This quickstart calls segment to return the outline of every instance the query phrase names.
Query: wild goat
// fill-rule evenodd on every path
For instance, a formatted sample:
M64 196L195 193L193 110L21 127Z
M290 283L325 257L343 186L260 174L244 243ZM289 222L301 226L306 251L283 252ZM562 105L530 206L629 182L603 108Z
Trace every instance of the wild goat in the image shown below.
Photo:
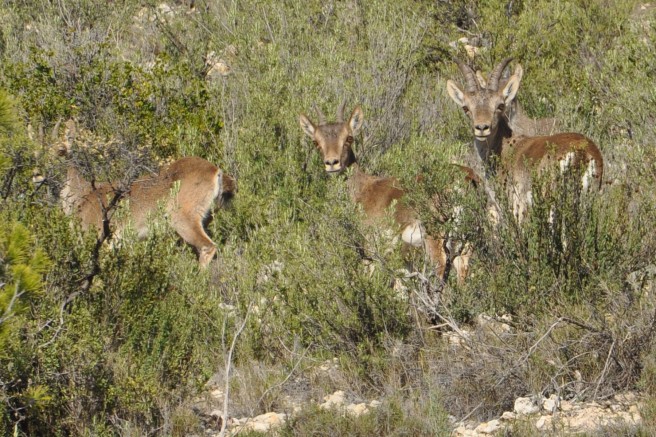
M67 173L60 195L64 212L68 215L77 215L84 229L95 228L101 233L108 231L109 222L114 210L114 203L125 200L128 205L129 217L141 239L148 233L149 216L155 213L160 203L163 205L172 226L182 239L196 249L199 255L199 262L202 267L206 267L216 254L216 247L205 231L203 222L210 212L214 200L218 198L222 200L232 197L235 190L235 181L210 162L198 157L187 157L179 159L161 169L157 175L143 177L132 182L123 190L118 183L93 183L86 180L74 164L71 155L77 132L76 124L70 119L66 124L65 140L57 147L57 153L67 158ZM119 234L126 223L113 223L114 231ZM57 135L58 125L53 133L53 137Z
M583 170L581 183L584 191L593 186L600 187L603 174L603 158L598 148L593 141L578 133L562 133L545 136L527 136L517 135L509 124L507 110L512 105L518 91L523 71L521 67L500 87L500 75L512 59L508 58L498 64L491 73L486 88L482 86L472 69L460 61L456 61L467 82L466 91L462 91L452 80L447 81L447 90L452 99L461 107L472 123L476 149L485 167L487 177L499 173L506 181L513 205L513 213L521 221L532 198L531 187L531 174L554 166L564 172L570 168Z
M403 242L411 246L418 247L423 246L431 262L435 265L438 277L444 281L448 279L451 262L456 269L458 282L462 283L467 274L471 248L465 247L458 256L451 258L449 242L442 236L438 237L427 235L415 212L404 203L403 198L406 192L400 187L397 179L389 177L378 177L367 174L360 169L352 148L354 136L363 124L363 113L360 106L356 106L348 120L343 122L344 104L338 110L336 123L327 123L323 114L317 109L319 120L317 125L302 113L299 118L302 130L310 137L321 154L326 173L339 173L350 167L347 183L351 199L361 205L368 220L373 221L384 217L391 204L396 201L393 216L399 228ZM469 183L477 184L478 178L469 167L455 166L464 173L464 179ZM431 205L439 209L439 196L435 196Z

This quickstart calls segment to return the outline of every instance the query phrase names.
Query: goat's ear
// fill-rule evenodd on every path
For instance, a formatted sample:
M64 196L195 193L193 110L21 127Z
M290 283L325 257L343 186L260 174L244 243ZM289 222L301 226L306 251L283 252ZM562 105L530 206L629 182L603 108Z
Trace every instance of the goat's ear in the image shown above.
M515 70L513 74L519 78L521 82L521 80L523 76L523 66L522 68L521 64L517 64L515 68Z
M506 105L509 105L514 99L517 93L520 83L521 79L521 75L523 72L520 66L520 75L514 74L509 78L507 82L502 91L502 96Z
M447 91L453 101L461 107L465 106L464 96L465 97L463 92L452 80L448 80L446 85Z
M363 111L359 105L354 108L354 109L351 115L348 123L352 133L355 134L362 127L363 121Z
M315 130L316 128L314 124L303 114L300 114L299 118L299 122L302 129L306 134L312 138L314 137Z

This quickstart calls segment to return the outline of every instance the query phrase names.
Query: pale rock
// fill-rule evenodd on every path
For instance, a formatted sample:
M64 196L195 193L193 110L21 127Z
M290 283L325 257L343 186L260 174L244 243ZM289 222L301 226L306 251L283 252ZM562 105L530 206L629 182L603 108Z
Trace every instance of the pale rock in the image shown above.
M284 423L286 419L286 414L280 413L270 412L256 417L255 420L263 423L267 423L272 426L278 426Z
M560 409L564 412L568 412L574 409L574 405L569 401L561 400L560 405Z
M536 421L535 425L538 430L544 430L550 427L553 419L552 416L542 416Z
M514 412L520 415L528 415L536 413L539 411L539 408L531 398L527 397L520 397L515 400L514 407Z
M491 421L483 423L482 423L475 428L475 431L479 433L488 434L492 434L501 428L501 425L499 420L491 420Z
M352 415L356 417L360 416L369 412L369 411L366 404L364 403L360 403L358 404L351 404L347 406L347 412Z
M447 332L442 335L447 338L447 340L450 345L458 347L465 347L467 344L467 342L470 338L472 334L468 331L463 329L458 332Z
M636 424L640 422L639 420L635 420L631 413L625 411L621 411L617 413L617 418L626 423L636 423Z
M554 412L556 408L557 404L557 398L554 394L549 398L544 400L542 404L542 408L547 411L550 412Z
M474 430L470 429L468 429L464 426L462 425L455 429L453 433L454 436L465 437L478 437L482 435L480 434Z
M253 431L258 432L267 432L273 428L278 427L284 423L286 419L286 414L280 413L270 412L255 417L251 419L247 419L247 422L240 427L245 430Z
M468 45L464 45L465 50L467 55L470 59L474 59L477 54L478 54L479 50L479 48L471 45L466 44Z
M221 59L211 65L206 75L207 78L227 77L232 71L232 69L225 60Z
M260 432L264 433L269 431L270 427L268 424L260 422L250 422L243 428L245 429L256 432Z
M223 400L224 396L224 395L223 391L219 389L216 389L212 391L211 390L210 394L213 398L219 400Z
M506 323L499 322L496 319L485 314L479 314L476 318L476 322L480 329L491 331L489 332L499 335L505 333L509 333L511 330L510 326Z
M332 394L324 397L324 403L320 404L320 408L327 409L344 406L345 400L345 395L344 391L339 390Z
M220 419L223 417L223 413L221 410L217 409L210 411L210 416L215 417L218 419Z
M377 400L373 400L369 403L369 407L374 408L378 408L381 404L381 402Z
M516 414L512 412L508 411L507 411L502 414L501 419L507 421L512 421L516 419Z
M594 407L590 408L587 408L577 411L576 414L566 419L566 422L569 428L576 432L582 432L596 429L605 422L606 416L605 412L599 408Z
M319 370L326 372L339 368L338 359L336 358L331 359L333 360L329 359L327 360L319 366Z

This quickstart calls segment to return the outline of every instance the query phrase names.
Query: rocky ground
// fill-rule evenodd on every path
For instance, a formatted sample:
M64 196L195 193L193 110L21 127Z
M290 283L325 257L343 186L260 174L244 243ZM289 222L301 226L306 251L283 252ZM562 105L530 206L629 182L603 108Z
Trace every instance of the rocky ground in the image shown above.
M563 435L579 433L593 433L600 428L621 425L639 425L642 421L640 411L642 405L637 394L630 392L616 395L611 399L601 402L573 402L559 399L555 394L545 399L539 399L524 397L516 399L514 406L514 411L506 411L497 419L482 423L472 422L460 423L453 431L453 436L474 437L493 435L503 435L504 430L519 421L527 422L534 426L537 430L546 434L553 433L559 435Z
M453 436L470 437L480 437L492 435L504 435L504 430L520 422L527 423L540 432L547 434L565 435L585 432L592 433L603 427L626 425L640 425L642 420L640 412L642 405L640 398L636 393L629 392L616 395L611 399L600 402L576 402L559 399L556 395L543 399L524 397L516 399L513 411L504 412L499 418L486 422L467 421L458 423L453 419ZM228 418L227 435L237 435L244 431L253 431L265 433L274 430L286 421L290 413L276 412L270 412L253 417ZM356 417L368 413L380 405L380 401L372 400L368 402L352 403L348 401L344 391L337 391L332 394L324 397L319 407L332 410L337 414L348 414ZM199 412L205 423L205 435L219 437L223 413L221 409L217 408L211 411ZM215 390L210 393L217 405L223 401L223 391ZM303 406L297 406L293 414L301 410Z

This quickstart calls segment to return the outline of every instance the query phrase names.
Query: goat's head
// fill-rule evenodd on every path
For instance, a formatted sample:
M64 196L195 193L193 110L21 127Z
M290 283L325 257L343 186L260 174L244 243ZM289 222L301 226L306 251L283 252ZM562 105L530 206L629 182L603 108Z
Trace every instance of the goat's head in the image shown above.
M506 108L510 106L515 97L520 84L523 71L518 65L514 74L506 80L501 81L501 75L512 58L507 58L495 67L487 81L483 80L481 75L476 73L467 65L460 61L456 61L466 80L467 87L464 92L451 80L447 81L447 90L452 99L461 107L472 122L473 131L477 140L482 141L495 135L499 125L506 115Z
M354 136L362 126L363 122L363 114L360 106L356 106L348 120L344 122L343 117L345 102L343 102L337 112L337 121L333 123L327 123L322 112L317 107L317 111L319 118L318 123L314 123L304 114L300 114L299 121L302 129L309 136L321 154L325 167L326 172L331 173L340 172L355 162L355 156L352 149L352 144L354 140Z

